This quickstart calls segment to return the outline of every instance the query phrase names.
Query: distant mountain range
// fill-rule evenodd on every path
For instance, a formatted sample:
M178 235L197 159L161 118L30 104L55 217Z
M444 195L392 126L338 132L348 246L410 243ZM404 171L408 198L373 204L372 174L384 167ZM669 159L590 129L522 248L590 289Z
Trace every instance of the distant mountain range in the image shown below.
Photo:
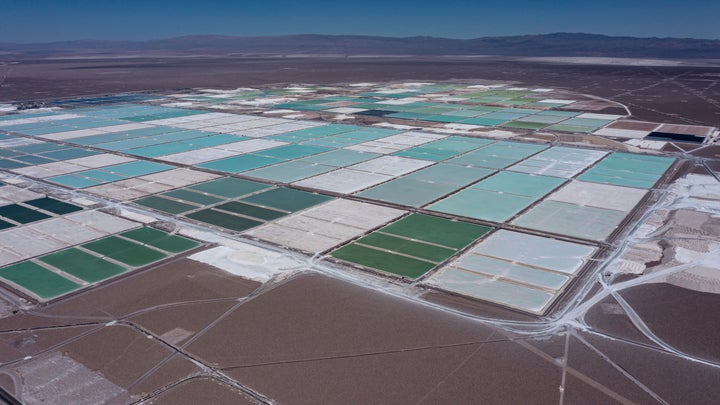
M673 38L653 38L613 37L601 35L574 33L557 33L553 34L493 37L470 39L452 39L420 36L403 38L368 36L324 35L302 35L259 37L243 37L202 35L143 41L114 41L86 40L31 44L0 43L0 59L88 56L159 55L225 55L229 54L262 55L402 55L434 56L443 55L561 56L703 59L720 59L720 40Z

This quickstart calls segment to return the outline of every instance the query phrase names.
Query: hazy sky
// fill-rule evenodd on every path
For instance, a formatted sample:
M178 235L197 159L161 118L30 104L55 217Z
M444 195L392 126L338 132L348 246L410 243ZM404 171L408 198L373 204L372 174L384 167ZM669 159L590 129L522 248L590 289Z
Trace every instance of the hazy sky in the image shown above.
M311 33L398 36L434 36L456 38L561 32L581 32L627 36L666 36L720 39L720 0L554 0L549 1L531 0L451 0L433 1L411 0L337 0L333 1L243 0L119 0L0 0L0 42L40 42L79 39L123 39L138 40L198 34L257 36Z

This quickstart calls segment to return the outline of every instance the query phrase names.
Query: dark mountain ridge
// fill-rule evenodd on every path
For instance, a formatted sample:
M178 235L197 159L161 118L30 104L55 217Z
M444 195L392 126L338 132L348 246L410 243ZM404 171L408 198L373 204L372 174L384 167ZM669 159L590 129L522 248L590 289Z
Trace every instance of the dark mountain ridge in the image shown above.
M222 55L231 54L288 55L316 54L333 55L406 55L429 56L449 55L558 56L632 57L641 58L720 59L720 40L681 38L653 38L615 37L593 34L571 33L554 33L556 34L489 37L470 39L453 39L421 36L400 38L394 37L340 35L302 35L251 37L241 37L210 35L201 35L141 41L85 40L30 44L0 43L0 56L21 58L38 57L133 55Z

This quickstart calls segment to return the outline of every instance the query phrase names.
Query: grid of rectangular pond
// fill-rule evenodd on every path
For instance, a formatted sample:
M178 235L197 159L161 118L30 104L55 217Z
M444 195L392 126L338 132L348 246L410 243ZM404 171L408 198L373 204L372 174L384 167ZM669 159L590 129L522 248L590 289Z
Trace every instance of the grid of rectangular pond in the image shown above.
M103 153L90 156L62 161L18 168L10 170L15 173L36 178L44 179L57 176L94 169L135 161L135 159L117 155Z
M174 116L184 116L205 113L201 111L134 104L124 104L124 105L83 108L54 112L38 117L28 117L21 113L17 118L0 121L0 130L12 131L26 135L45 137L51 134L64 133L75 133L80 136L85 134L81 131L108 127L119 126L123 124L135 123ZM97 131L90 131L86 134L97 134ZM49 139L63 139L50 136ZM140 128L147 127L141 125Z
M355 264L412 279L419 278L489 231L488 227L421 214L412 214L399 220L332 252L333 257Z
M576 180L569 183L548 197L543 201L513 221L513 224L528 228L552 233L597 241L604 241L612 234L626 217L642 199L647 192L643 189L586 182Z
M540 199L552 190L562 184L565 180L553 177L505 171L494 175L429 206L430 210L472 218L503 223Z
M497 169L502 169L526 158L547 148L547 146L534 144L504 141L488 144L488 145L448 160L447 162L450 163Z
M160 99L162 97L148 94L121 94L117 95L94 97L84 97L76 99L67 99L51 102L48 104L55 105L61 105L65 106L69 105L80 106L94 106L110 104L140 102Z
M337 199L289 216L285 217L250 230L247 235L283 246L314 254L322 252L344 243L375 228L404 215L405 211L361 202Z
M127 153L142 157L149 157L190 164L200 163L245 153L242 149L236 150L232 146L243 142L247 137L238 135L238 131L274 126L283 127L275 132L281 133L296 129L309 128L323 124L311 122L297 122L289 120L221 113L207 113L200 111L161 108L152 106L132 105L123 105L73 110L73 114L65 114L72 117L91 116L84 118L89 122L82 127L72 128L47 125L42 136L52 139L65 141L112 151ZM98 117L114 119L112 121L98 121ZM208 156L206 160L197 160L196 156ZM18 167L21 163L9 162L12 167ZM272 145L277 146L285 144L279 142ZM259 160L267 161L264 156ZM41 117L36 119L48 119Z
M48 197L42 197L35 199L14 204L4 205L0 206L0 229L6 229L15 226L38 221L49 218L54 214L60 215L82 210L82 208L78 206Z
M546 129L565 132L569 132L590 133L599 129L613 122L622 116L602 114L588 113L584 113L575 117L568 119L547 127Z
M327 125L287 132L269 137L271 139L287 142L294 142L303 144L339 148L353 145L391 136L399 133L402 131L379 128L367 128L353 125L335 124Z
M221 176L214 174L186 168L179 168L113 182L85 188L84 191L97 195L121 201L126 201L149 195L167 191L175 188L187 186L211 180Z
M130 124L107 127L95 128L90 132L77 133L79 132L50 134L46 137L53 139L61 139L65 141L87 146L131 154L142 157L164 159L171 156L192 153L199 150L206 153L218 147L221 151L249 138L244 136L202 130L173 128L168 126L156 126L146 123L140 124Z
M226 90L220 92L210 89L205 90L196 90L189 94L178 94L173 96L182 100L201 101L216 103L235 102L249 100L262 99L268 97L272 97L285 96L294 94L298 89L248 89ZM309 91L302 88L302 92Z
M421 207L471 184L468 188L430 206L446 213L499 222L505 221L543 197L549 191L596 163L606 152L560 147L547 148L540 145L335 124L134 105L89 108L35 115L22 114L10 120L0 116L0 127L26 134L184 164L196 165L271 181L342 193L357 193L359 197L417 207ZM256 191L214 182L192 185L217 176L169 166L156 174L145 174L140 160L136 171L116 173L113 166L127 167L134 160L113 155L72 157L64 161L45 161L33 157L20 159L39 165L13 168L14 172L54 180L70 175L69 185L121 200L152 196L135 200L140 205L240 232L256 226L249 234L260 239L312 253L324 252L401 215L402 211L356 202L338 200L290 215L331 198L262 184ZM568 103L562 100L524 99L510 90L508 94L482 92L467 99L473 102L505 102L534 108L510 108L482 105L452 104L457 97L442 97L443 103L412 99L423 92L400 93L328 100L324 110L353 107L357 110L384 111L414 119L426 117L437 122L456 122L532 129L564 124L575 133L610 123L615 117L546 109ZM587 239L603 240L626 215L639 198L631 198L624 207L598 204L567 196L584 194L589 186L572 189L573 181L513 222L525 227ZM397 265L399 275L416 279L461 248L395 234L391 230L373 233L332 253L338 258L383 271ZM583 174L590 181L616 184L626 173L637 169L631 164L610 159L615 155L634 162L636 155L612 154ZM359 224L325 216L337 211L348 215L341 206L363 204L362 211L378 210L376 222ZM651 187L673 161L649 159L651 168L641 168L639 178L626 185ZM18 143L9 135L2 135L9 145L27 147L23 154L51 154L52 160L67 153L57 145L45 146ZM578 233L580 217L595 224L592 234ZM196 180L182 183L179 170ZM301 201L295 207L285 204L293 200ZM486 177L501 169L509 170ZM5 156L14 161L18 155Z
M338 166L317 164L296 158L317 153L321 156L338 151L319 147L307 147L304 143L326 140L330 148L346 145L334 143L342 136L357 141L377 142L397 138L410 140L403 147L410 147L414 143L431 142L433 137L423 139L423 133L396 134L400 131L369 129L348 125L319 125L277 135L271 137L302 143L272 148L271 145L259 146L265 151L252 153L254 146L249 145L252 141L232 142L243 155L203 163L208 167L233 172L241 172L246 169L276 163L247 173L260 179L290 183L294 181L301 185L330 191L351 192L391 179L391 175L353 168L334 171ZM151 106L126 105L119 106L74 110L73 117L83 114L96 118L111 119L158 124L162 123L193 128L253 122L263 119L259 117L174 109L155 109ZM468 143L485 147L455 158L452 163L473 165L492 168L502 168L540 150L542 146L507 142L499 142L487 145L491 141L481 140L469 142L467 138L460 143L455 139L445 139L426 144L428 148L414 147L411 151L424 157L435 155L431 160L438 160L437 156L453 156L454 151L465 152L468 148ZM109 173L105 170L90 171L49 178L70 186L85 187L95 184L105 184L118 179L115 173ZM570 118L573 114L561 111L538 111L516 108L511 111L490 107L477 107L482 114L514 114L533 113ZM125 131L147 138L158 133L165 133L166 129L145 124L124 124L146 126ZM529 172L541 170L532 168L535 164L544 162L546 167L552 159L543 159L540 155L515 166L513 170ZM579 170L584 162L570 162L564 173L555 170L553 174L566 177ZM442 108L438 103L404 103L401 108L407 110L415 108ZM405 180L399 178L398 186L418 188L413 178ZM436 185L427 187L442 189L428 194L434 197L441 197L448 188ZM576 119L584 120L607 118L598 115L584 114ZM407 203L418 205L430 200L421 198ZM63 121L39 117L34 119L52 123ZM188 154L198 156L192 150L165 156ZM394 198L380 195L379 199L388 201ZM84 136L79 139L92 139L93 136ZM327 181L331 184L323 186L318 184ZM121 127L124 125L113 125L105 128ZM289 125L289 122L273 125ZM136 185L130 182L128 189ZM394 100L403 99L394 96ZM390 145L394 142L384 142Z
M262 167L284 162L329 151L332 149L330 148L297 144L291 144L263 150L258 152L242 154L238 156L212 161L198 165L200 167L231 173L238 173Z
M369 141L346 147L349 150L382 154L387 154L396 153L406 149L441 139L446 138L446 135L424 133L409 131L375 140Z
M135 200L136 204L174 215L181 215L191 219L235 231L243 231L270 221L330 200L331 197L285 188L277 188L267 184L232 178L221 178L215 180Z
M231 124L241 124L258 121L261 117L193 111L187 114L174 111L150 112L143 106L130 105L81 110L75 112L116 119L131 119L146 126L109 134L79 137L74 141L85 142L100 147L189 164L198 164L203 167L233 173L243 173L259 179L287 183L296 182L300 185L322 190L349 193L390 180L390 175L351 167L335 170L341 166L326 165L300 160L304 157L335 151L341 147L364 152L397 153L410 149L421 158L434 157L428 160L438 160L438 156L453 156L483 146L487 147L457 158L453 163L499 168L506 166L540 149L537 145L500 142L489 145L492 141L469 138L459 139L444 139L445 135L426 134L337 124L312 126L272 136L262 145L253 145L261 140L234 142L191 150L195 146L184 143L186 137L199 136L191 139L211 139L222 135L203 134L199 131L169 132L170 127L151 126L161 124L190 128L206 128L206 123L216 127ZM68 186L81 188L110 183L121 178L104 170L90 171L57 176L48 179ZM434 200L452 191L448 186L436 185L431 186L438 189L428 197L411 203L417 205ZM531 110L515 109L515 114L534 112ZM421 108L433 108L432 103L424 103ZM413 184L408 186L418 186L412 179L402 181ZM294 142L290 145L283 145L284 140ZM157 115L168 114L173 116L162 118ZM427 144L428 148L419 148L420 144ZM493 112L483 108L480 113ZM233 141L225 137L221 142ZM501 111L497 114L514 114Z
M80 115L97 118L108 119L113 119L134 122L143 122L178 117L190 116L192 115L205 114L205 111L187 109L170 107L165 107L146 104L119 104L117 105L110 105L73 109L72 112Z
M475 182L494 173L495 170L477 167L439 163L434 165L357 193L357 196L370 199L415 207L420 207L451 193L467 185Z
M584 149L564 147L553 147L539 153L512 166L507 170L531 174L544 175L565 178L572 178L596 162L608 153L607 152Z
M80 243L84 243L110 234L131 229L138 225L133 222L97 211L76 210L72 204L59 204L54 200L42 198L43 204L58 211L63 212L63 216L48 215L51 211L45 211L44 218L24 224L11 227L0 231L0 265L4 265L27 259Z
M465 86L457 84L440 87L411 85L391 88L376 87L372 90L344 96L338 95L326 96L314 89L303 89L302 93L312 98L287 102L283 98L259 92L252 93L257 104L271 105L281 111L292 110L340 113L401 119L431 123L461 123L469 125L496 126L511 128L535 130L549 128L559 131L589 133L621 117L617 115L591 113L563 110L578 100L558 98L548 98L547 93L554 89L533 89L508 87L504 85L477 85ZM209 106L225 103L236 104L235 98L215 94L203 95L173 95L178 99L199 101ZM274 88L277 92L286 90L293 94L292 90Z
M189 151L181 152L157 157L157 159L173 163L178 163L192 165L198 165L208 163L226 171L232 171L237 170L229 163L223 162L231 162L231 158L238 158L242 159L242 155L282 146L288 144L283 142L265 139L251 139L210 147L205 147Z
M421 145L400 151L394 154L400 156L419 159L435 161L440 161L451 158L487 145L494 142L487 139L458 136L454 136Z
M290 161L269 166L259 169L244 172L242 175L259 179L284 183L289 183L332 171L341 167L352 165L358 163L375 158L379 155L370 153L358 152L342 149L337 149L321 153Z
M200 245L198 242L152 228L142 227L73 247L0 268L0 279L28 293L39 300L49 300L140 267L156 262L194 248Z
M74 142L107 150L132 154L138 156L151 158L237 142L248 139L241 136L194 130L179 130L167 127L152 127L120 133L106 135L86 137Z
M245 172L248 176L285 183L295 182L300 185L323 190L350 193L391 180L404 171L386 173L371 165L367 168L357 164L353 167L347 167L354 159L367 161L371 154L357 155L348 160L341 159L333 165L319 163L311 158L339 155L344 143L334 144L342 136L357 142L348 148L371 146L368 142L379 142L394 138L408 140L400 142L405 151L433 161L449 157L451 163L497 169L519 161L511 170L534 173L543 172L562 177L569 177L584 168L594 160L599 152L578 152L569 148L553 148L523 161L528 156L542 149L539 145L492 141L457 137L435 140L431 137L423 139L422 133L409 133L399 134L395 131L368 129L349 125L334 124L314 126L270 137L295 142L291 145L271 144L279 140L257 140L229 143L227 154L240 151L241 155L204 163L207 167L235 172L258 166L266 167ZM425 179L425 172L401 178L367 191L364 197L414 206L421 206L468 184L464 180L445 185L433 179ZM109 170L90 170L51 178L75 187L88 187L102 195L119 197L125 190L135 197L170 189L165 185L148 185L139 180L120 180ZM501 220L525 207L523 196L508 194L501 190L483 190L482 195L485 201L502 207L504 212L490 215L479 215L448 206L463 202L440 202L436 208L440 211L459 214L458 210L471 217L492 220ZM155 123L162 121L169 124L197 127L199 123L218 126L228 123L239 124L256 121L258 117L214 113L204 114L197 112L189 115L145 121ZM95 114L110 118L145 117L149 115L143 106L127 106L108 110L101 108L92 110ZM133 128L128 131L151 131L139 134L150 136L163 128L153 127ZM304 143L324 140L331 146L326 149L320 146L309 146ZM482 113L513 114L494 108L479 109ZM557 111L543 111L550 117L557 115L569 117L573 114ZM184 154L198 156L203 154L187 151L165 156L178 156ZM431 103L424 103L421 108L437 108ZM516 109L516 114L532 112L525 109ZM463 193L477 193L472 186ZM408 149L415 143L426 144ZM442 169L456 168L445 164ZM463 200L462 195L450 197ZM379 148L379 152L393 152ZM431 170L440 172L441 166ZM397 192L397 188L407 191L403 193ZM402 108L407 108L411 104L404 104ZM266 143L256 146L257 141ZM563 167L558 168L557 159ZM414 168L423 167L417 163ZM395 154L403 155L402 150Z
M616 152L611 154L584 173L578 177L580 180L624 186L642 188L652 188L665 172L674 162L673 158Z
M381 156L376 158L330 172L305 179L294 183L296 185L321 190L347 194L356 192L384 182L404 174L432 165L430 161L392 156Z
M5 169L15 169L48 163L59 162L77 158L85 157L100 154L97 152L80 148L39 141L35 140L0 134L0 168Z
M440 98L445 102L429 102L420 97L430 94L411 90L397 93L381 91L361 93L361 97L347 98L343 101L342 108L338 109L336 98L314 99L277 104L273 108L306 111L325 111L361 115L382 116L390 118L445 123L458 123L485 126L501 126L511 128L535 130L547 128L567 132L592 132L615 120L617 116L598 114L583 114L578 112L560 111L556 114L543 114L554 111L548 109L569 105L575 100L544 99L527 90L484 90L473 93L460 93L456 96ZM496 104L506 105L512 107L501 107ZM524 105L531 108L517 108ZM467 104L455 103L459 101Z
M162 125L185 129L193 129L216 132L234 134L238 134L238 132L257 128L269 127L290 122L284 119L261 117L249 115L222 113L216 112L212 113L205 112L194 116L171 117L162 119L147 121L147 123L155 125Z
M73 188L83 188L107 183L150 174L172 169L174 166L147 161L133 161L125 163L89 170L58 176L46 178L50 181L65 186Z
M124 123L123 121L110 119L101 119L79 115L71 111L61 111L57 112L51 112L44 116L38 117L29 117L25 118L25 113L18 116L8 116L18 118L0 121L0 130L33 136L42 136L50 133L67 132L99 127L116 125Z
M490 301L532 313L541 314L557 299L569 282L589 260L595 251L594 247L515 232L499 230L483 240L430 278L427 283L449 291L479 299Z

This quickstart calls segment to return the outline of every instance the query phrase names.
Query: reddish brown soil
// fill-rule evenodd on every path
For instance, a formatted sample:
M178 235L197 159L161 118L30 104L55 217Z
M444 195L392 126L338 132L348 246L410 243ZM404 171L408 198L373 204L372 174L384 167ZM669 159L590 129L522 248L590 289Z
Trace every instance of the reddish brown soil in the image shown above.
M215 379L199 377L184 381L164 392L154 399L151 403L173 405L181 403L193 404L234 405L246 405L260 404L258 402L239 391Z
M690 153L692 155L716 160L720 159L720 145L708 145L700 148Z
M181 344L218 317L241 298L255 290L259 284L186 259L181 259L147 270L44 307L0 319L0 360L10 368L27 356L37 357L45 354L62 353L92 370L96 370L112 383L129 391L137 400L202 371L187 356L178 353L172 344ZM0 384L10 392L17 392L12 381L0 380Z
M624 368L652 392L669 402L705 403L712 398L720 371L623 340L630 339L646 345L619 311L608 308L587 318L593 330L618 337L612 340L588 334L574 335L569 340L565 391L560 391L566 340L565 334L533 337L517 336L475 320L317 274L298 275L269 289L183 258L36 310L0 319L0 352L6 373L22 365L25 355L41 361L43 356L62 352L127 391L135 399L148 398L158 403L197 402L212 399L213 403L248 403L265 398L284 403L557 403L563 394L565 403L653 402L653 396L621 372ZM657 298L670 305L679 292L637 294L633 290L626 297L670 341L682 346L685 338L673 335L672 327L665 328L661 311L655 311ZM701 319L678 308L669 320L685 316L700 325L691 331L703 347L718 347L712 335L696 328L718 321L706 312ZM11 392L17 392L12 379L0 378L0 385ZM687 339L686 350L697 348ZM708 302L697 305L713 307L718 303ZM701 312L691 305L687 311Z
M658 127L658 123L636 121L628 120L622 120L611 124L607 127L612 128L630 130L651 131Z
M712 132L712 128L704 127L682 125L668 124L663 124L656 130L659 132L671 133L691 135L700 136L709 136Z
M720 295L707 293L702 293L675 286L670 284L654 284L642 285L623 292L623 296L643 320L652 327L653 332L662 340L679 350L697 357L713 361L720 362L720 335L709 329L709 325L720 325L720 312L712 309L720 307Z

